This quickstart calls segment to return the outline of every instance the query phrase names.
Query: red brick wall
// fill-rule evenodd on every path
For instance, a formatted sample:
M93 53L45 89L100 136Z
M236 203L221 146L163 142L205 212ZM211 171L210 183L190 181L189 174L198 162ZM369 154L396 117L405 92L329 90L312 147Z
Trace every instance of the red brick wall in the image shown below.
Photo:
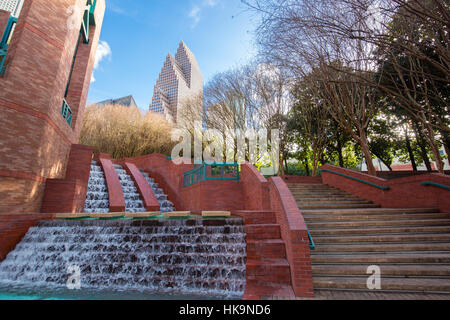
M284 181L279 177L269 178L271 208L276 213L277 221L281 229L281 236L285 243L287 257L291 271L291 283L296 296L312 296L314 295L310 254L309 241L307 230L303 217L292 195Z
M227 211L244 209L243 182L231 181L204 181L188 187L183 187L183 174L188 171L194 168L193 164L184 164L176 165L164 155L156 154L134 158L128 158L119 161L127 161L135 164L138 168L143 169L151 175L164 191L168 194L169 200L173 202L177 210L188 210L192 211L211 210L227 210Z
M266 178L260 174L254 166L248 163L246 163L241 165L241 172L240 179L242 182L242 186L244 197L244 210L268 210L270 206L268 188L268 182Z
M72 145L69 157L69 161L67 166L66 179L47 179L46 183L44 196L41 209L41 212L46 213L76 213L83 212L89 178L92 156L93 158L93 148L80 145Z
M160 211L160 205L153 191L148 183L145 178L140 171L135 165L131 163L127 162L123 163L123 167L127 172L135 183L135 184L142 199L145 207L147 211Z
M401 208L437 208L444 212L450 212L450 191L435 187L421 185L422 182L432 182L448 186L450 186L450 176L441 174L425 174L388 180L358 172L329 165L325 165L320 169L327 169L351 176L360 179L382 186L386 186L390 188L389 190L382 190L372 186L335 174L323 171L322 176L324 184L330 185L381 205L382 207Z
M46 215L40 214L0 214L0 262L4 260L9 252L13 250L18 243L20 242L24 235L28 232L29 228L33 226L38 222L42 220L50 220L55 217L51 214Z
M116 171L111 160L104 158L100 155L99 161L105 175L109 196L110 212L125 212L125 201L120 181Z
M81 23L85 0L30 0L25 1L9 47L6 61L7 71L0 79L0 179L8 184L9 190L1 190L0 199L4 200L0 205L0 212L36 212L40 210L45 186L43 182L46 178L53 179L63 178L71 146L78 141L81 118L86 99L105 7L104 0L97 1L96 14L96 26L91 28L91 45L82 45L77 57L77 62L72 79L70 97L78 97L69 103L75 115L72 127L68 125L61 115L61 107L80 28L69 29L67 22L70 12L67 8L76 3L80 9L77 13Z
M168 196L169 200L173 202L175 206L178 210L185 210L186 207L184 201L186 200L181 196L180 192L182 185L183 174L195 167L191 164L184 164L176 165L170 160L168 160L166 156L159 154L153 154L134 158L127 158L120 161L127 161L136 165L140 169L144 169L155 180Z

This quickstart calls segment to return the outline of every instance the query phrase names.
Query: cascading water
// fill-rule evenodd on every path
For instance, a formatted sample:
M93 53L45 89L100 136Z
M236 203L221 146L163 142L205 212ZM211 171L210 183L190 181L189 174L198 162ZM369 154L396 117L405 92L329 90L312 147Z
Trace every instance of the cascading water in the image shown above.
M171 212L175 211L175 209L174 205L170 200L169 202L168 197L155 181L154 179L150 177L148 173L144 172L144 170L140 169L140 170L144 177L147 181L148 182L161 206L160 208L161 212Z
M122 166L118 165L113 165L119 177L124 196L125 200L125 212L145 212L146 210L134 182L131 178L123 168Z
M97 161L92 161L88 186L85 205L84 211L87 213L109 213L109 198L108 191L104 174L101 167L97 165Z
M246 269L246 237L242 219L229 218L205 220L199 219L177 220L105 220L55 221L40 222L37 226L31 228L24 238L0 265L0 293L21 294L55 297L81 298L87 296L104 297L107 292L116 292L126 299L133 291L141 299L150 298L156 295L178 295L176 297L241 298L245 289ZM81 290L67 290L67 283L71 274L67 269L72 266L79 268Z

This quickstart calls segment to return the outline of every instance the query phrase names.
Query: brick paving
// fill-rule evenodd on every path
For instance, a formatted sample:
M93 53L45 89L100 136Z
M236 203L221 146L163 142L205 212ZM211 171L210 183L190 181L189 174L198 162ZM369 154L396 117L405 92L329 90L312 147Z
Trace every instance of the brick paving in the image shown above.
M375 292L342 291L320 290L315 290L315 298L304 298L298 297L294 298L278 297L274 296L270 297L264 297L263 300L334 300L450 300L450 294L427 294L415 293Z

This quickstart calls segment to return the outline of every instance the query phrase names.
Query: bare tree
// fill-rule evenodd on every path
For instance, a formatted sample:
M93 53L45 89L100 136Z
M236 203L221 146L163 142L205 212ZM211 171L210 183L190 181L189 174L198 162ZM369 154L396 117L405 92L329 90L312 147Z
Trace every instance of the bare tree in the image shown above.
M413 119L421 125L426 133L426 140L432 149L441 172L443 167L436 141L436 130L440 131L445 138L449 129L448 91L449 87L449 0L282 0L242 0L251 8L261 14L262 21L257 31L257 38L262 55L298 78L303 78L315 68L326 66L336 69L330 74L342 74L338 80L343 85L340 89L349 88L342 79L348 80L354 90L359 85L360 98L364 97L375 107L374 98L367 95L380 91L389 96L408 112ZM324 79L323 84L332 80L332 85L326 86L328 94L322 97L336 103L330 105L330 110L334 110L334 117L341 125L345 123L336 116L343 97L338 89L336 79ZM360 132L356 141L364 143L364 129L368 115L373 114L365 101L358 110L362 112L369 111L367 115L354 113L360 125L353 129ZM389 62L390 72L385 67L381 76L376 77L369 75L380 69L380 64ZM341 64L332 64L337 60ZM391 81L382 81L388 77ZM348 94L346 99L350 102Z

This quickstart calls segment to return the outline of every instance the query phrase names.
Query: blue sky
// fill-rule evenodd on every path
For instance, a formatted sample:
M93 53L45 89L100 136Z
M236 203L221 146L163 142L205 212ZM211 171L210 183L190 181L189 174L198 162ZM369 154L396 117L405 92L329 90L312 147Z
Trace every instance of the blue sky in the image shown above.
M253 38L255 19L238 0L106 0L107 4L93 78L89 92L88 104L111 98L117 98L132 94L141 109L147 110L153 96L153 88L166 56L169 52L174 55L181 40L185 42L196 56L204 77L205 84L215 74L246 63L256 54Z

